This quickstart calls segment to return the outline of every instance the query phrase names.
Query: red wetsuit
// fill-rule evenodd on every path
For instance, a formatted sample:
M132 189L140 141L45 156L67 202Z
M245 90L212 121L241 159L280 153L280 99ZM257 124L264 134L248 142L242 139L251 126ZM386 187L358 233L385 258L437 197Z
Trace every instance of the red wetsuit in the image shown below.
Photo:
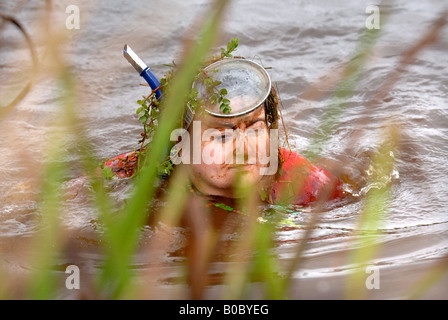
M343 196L340 180L329 172L311 163L301 155L284 148L280 148L281 160L282 161L280 175L273 186L272 193L272 199L274 203L285 203L301 205L307 205L317 200L322 196L327 200L331 200L339 198ZM137 157L136 152L127 152L111 159L105 162L105 166L110 167L113 171L114 175L122 178L131 177L134 173L137 162Z
M274 184L272 191L272 199L274 203L287 203L301 205L307 205L323 197L327 200L334 200L343 196L342 185L339 179L327 171L311 163L301 155L284 148L280 148L281 158L282 163L279 177Z
M137 154L134 150L120 155L113 158L105 162L104 166L110 167L113 171L114 175L121 178L124 178L133 176L135 169L136 164L137 166Z

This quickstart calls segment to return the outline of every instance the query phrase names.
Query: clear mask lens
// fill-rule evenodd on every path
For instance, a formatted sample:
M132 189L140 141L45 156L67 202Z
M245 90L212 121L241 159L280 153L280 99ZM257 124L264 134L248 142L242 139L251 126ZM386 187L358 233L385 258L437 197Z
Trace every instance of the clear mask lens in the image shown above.
M235 117L244 115L251 112L260 106L267 98L271 89L271 81L269 75L263 67L252 61L244 59L226 59L213 63L205 68L203 73L193 86L198 92L198 97L205 101L205 110L210 114L217 117ZM226 89L227 93L222 98L230 100L229 108L232 110L228 113L224 113L221 107L222 102L212 98L213 93L219 93L222 89ZM212 82L220 81L219 85L210 87L211 80Z

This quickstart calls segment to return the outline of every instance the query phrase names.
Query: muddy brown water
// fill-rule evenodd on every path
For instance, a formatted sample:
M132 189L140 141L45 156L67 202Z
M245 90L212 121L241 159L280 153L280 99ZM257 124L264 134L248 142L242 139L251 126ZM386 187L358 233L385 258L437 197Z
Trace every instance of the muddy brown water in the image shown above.
M398 123L402 129L402 142L393 173L391 195L386 216L375 239L381 249L370 265L380 267L380 288L368 291L368 298L393 299L406 297L413 285L448 255L448 170L445 162L448 157L448 109L446 95L448 85L448 27L442 31L438 42L422 51L407 69L399 83L391 89L387 97L366 114L368 101L398 63L403 50L416 43L431 24L447 6L443 1L396 1L386 7L390 13L375 50L335 131L324 148L322 156L331 160L344 159L348 171L356 178L367 175L363 164L379 145L384 126ZM77 1L81 16L80 30L65 30L66 8L71 1L60 1L54 4L52 28L67 31L70 41L62 48L78 82L79 96L77 108L99 160L135 149L141 128L135 114L137 99L147 92L138 76L122 56L123 44L128 43L159 76L168 70L162 64L181 59L182 41L192 24L209 6L208 1ZM283 113L293 147L300 152L307 149L324 109L335 102L326 88L317 88L320 99L305 99L298 96L321 77L332 75L332 69L347 61L354 52L368 16L365 11L372 1L280 1L276 3L252 0L231 2L223 27L222 45L232 37L239 38L238 54L263 63L279 89L284 108ZM0 224L1 262L3 269L19 279L30 271L26 243L39 229L42 222L38 209L38 181L52 136L51 132L64 132L54 120L60 107L61 94L54 80L47 75L40 75L30 94L0 122ZM363 204L360 200L345 202L324 212L309 241L301 268L294 274L290 298L346 298L346 277L358 267L350 263L358 220ZM0 35L0 80L3 106L27 80L30 60L21 35L12 25L6 25ZM97 243L83 235L96 228L95 213L81 194L67 201L63 225L67 232L75 234L82 249L77 262L86 274L94 274L102 263ZM306 232L303 227L312 215L306 208L275 208L297 226L286 225L278 229L276 251L281 263L287 263L293 256L295 247ZM29 32L41 58L45 53L43 31L39 22L44 13L43 4L36 2L24 2L17 13L15 1L1 1L1 14L13 14ZM188 288L171 280L180 277L185 259L180 253L182 244L178 242L161 266L163 277L157 298L179 297ZM74 169L66 177L68 182L80 174L76 141L68 139L63 143L69 155L60 161L68 162ZM445 274L425 293L424 298L448 298L448 278ZM127 197L131 181L112 182L114 197L120 202ZM137 256L134 267L138 270L151 270L151 259L143 253ZM219 298L223 288L219 280L206 288L206 298ZM223 261L212 262L211 273L218 275L227 267ZM62 266L73 262L64 256L55 267L55 274L63 278ZM58 298L73 298L74 293L62 288ZM156 231L148 226L143 236L149 241ZM358 135L354 144L348 145L354 135ZM360 193L376 186L367 185Z

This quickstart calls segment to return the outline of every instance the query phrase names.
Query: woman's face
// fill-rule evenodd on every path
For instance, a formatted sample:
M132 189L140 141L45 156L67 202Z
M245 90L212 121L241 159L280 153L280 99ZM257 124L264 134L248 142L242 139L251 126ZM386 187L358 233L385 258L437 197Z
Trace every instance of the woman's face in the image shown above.
M193 134L189 135L195 139L192 144L192 152L201 153L200 161L189 165L189 171L191 182L202 193L208 195L239 198L233 191L238 174L245 184L259 185L264 175L262 169L270 165L266 161L266 157L270 156L270 145L269 132L265 117L264 107L260 107L247 115L233 118L220 118L207 115L199 119L200 123L200 129L197 121L193 126ZM194 134L194 130L200 131L200 136ZM202 150L197 150L200 145Z

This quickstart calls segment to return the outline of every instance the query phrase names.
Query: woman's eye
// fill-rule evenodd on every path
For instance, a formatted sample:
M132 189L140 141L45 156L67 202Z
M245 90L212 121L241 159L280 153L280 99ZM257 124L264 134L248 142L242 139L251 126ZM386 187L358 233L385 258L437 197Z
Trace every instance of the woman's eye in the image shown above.
M232 139L232 135L227 133L222 133L224 134L218 135L215 137L217 141L222 142L228 142Z
M261 121L258 121L252 124L249 128L256 130L257 129L263 129L267 128L267 126L265 122L266 121Z

